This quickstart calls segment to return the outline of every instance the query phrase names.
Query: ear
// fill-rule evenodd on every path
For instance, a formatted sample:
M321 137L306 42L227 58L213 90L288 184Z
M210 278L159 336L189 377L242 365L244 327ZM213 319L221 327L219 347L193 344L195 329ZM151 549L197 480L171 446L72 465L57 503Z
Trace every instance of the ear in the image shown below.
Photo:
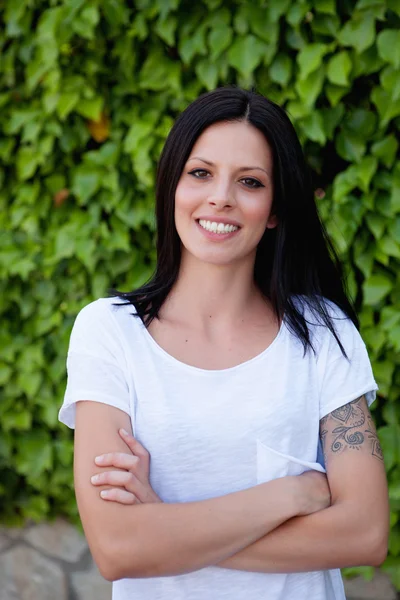
M267 222L266 229L271 229L275 228L278 224L278 219L276 215L275 214L271 214Z

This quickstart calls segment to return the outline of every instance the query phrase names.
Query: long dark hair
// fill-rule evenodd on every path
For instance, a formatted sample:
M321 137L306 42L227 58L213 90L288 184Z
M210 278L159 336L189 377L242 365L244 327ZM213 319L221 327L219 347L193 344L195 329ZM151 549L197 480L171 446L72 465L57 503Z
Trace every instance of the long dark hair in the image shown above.
M115 289L109 289L109 295L121 297L133 305L146 328L157 315L177 279L181 258L181 243L175 226L174 213L175 193L182 171L196 141L206 128L217 122L246 121L264 134L273 154L273 210L279 220L276 229L267 229L259 244L256 255L254 274L255 282L262 293L271 303L280 321L284 317L290 331L300 339L305 351L313 346L304 312L305 305L317 319L331 331L345 356L345 351L335 331L332 312L324 299L332 301L358 326L358 319L346 293L341 265L318 215L309 173L298 137L284 109L256 92L233 87L223 87L201 95L182 112L169 133L158 164L156 184L157 262L154 274L146 284L131 292L120 292Z

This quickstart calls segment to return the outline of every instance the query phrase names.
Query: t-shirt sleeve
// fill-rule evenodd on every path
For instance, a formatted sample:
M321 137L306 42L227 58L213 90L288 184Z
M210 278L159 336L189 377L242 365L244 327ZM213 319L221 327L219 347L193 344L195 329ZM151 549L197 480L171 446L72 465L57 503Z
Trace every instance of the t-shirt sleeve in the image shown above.
M334 326L347 355L347 359L343 354L333 335L325 329L325 342L319 358L320 394L320 419L340 407L364 395L369 406L374 402L378 388L373 373L366 347L356 327L338 308L335 312Z
M63 403L59 412L59 420L70 428L75 428L76 402L82 400L96 401L110 405L130 414L130 396L127 378L126 360L121 340L118 323L103 299L99 299L85 306L77 315L71 333L67 357L67 384Z

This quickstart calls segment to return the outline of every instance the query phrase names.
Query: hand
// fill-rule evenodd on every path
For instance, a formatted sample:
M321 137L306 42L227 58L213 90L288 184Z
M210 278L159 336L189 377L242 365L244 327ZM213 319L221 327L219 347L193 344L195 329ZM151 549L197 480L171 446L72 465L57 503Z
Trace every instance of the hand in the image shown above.
M134 437L122 429L118 432L133 454L117 452L104 454L95 458L96 465L103 467L115 467L122 470L115 471L111 470L94 475L91 479L91 483L96 486L108 485L112 488L100 492L101 497L106 500L128 505L136 504L162 502L152 488L149 481L150 461L150 456L148 452Z
M328 481L326 475L317 471L310 470L296 477L296 479L300 485L300 492L301 506L299 515L306 515L328 508L331 504L331 496Z

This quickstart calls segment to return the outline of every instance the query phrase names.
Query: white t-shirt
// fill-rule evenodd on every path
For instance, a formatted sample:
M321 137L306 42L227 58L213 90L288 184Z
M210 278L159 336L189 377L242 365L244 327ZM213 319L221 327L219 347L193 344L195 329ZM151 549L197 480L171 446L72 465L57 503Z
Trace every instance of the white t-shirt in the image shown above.
M299 474L308 469L324 471L319 444L319 420L328 413L364 394L371 405L377 389L364 343L351 321L335 306L327 302L328 309L336 316L335 327L350 360L345 359L331 332L306 312L316 353L309 351L304 355L303 346L288 329L284 321L276 338L268 348L254 358L234 367L221 370L207 370L187 365L172 357L155 342L138 317L131 316L135 310L132 305L114 307L119 298L101 298L84 307L77 316L71 335L67 361L68 381L64 402L59 415L60 421L74 428L76 401L89 399L115 406L130 415L135 436L151 454L150 484L163 501L171 503L203 500L245 489L278 477ZM345 600L340 570L284 574L253 573L214 567L208 567L185 575L139 579L123 579L113 583L113 600L203 600L210 597L222 600Z

